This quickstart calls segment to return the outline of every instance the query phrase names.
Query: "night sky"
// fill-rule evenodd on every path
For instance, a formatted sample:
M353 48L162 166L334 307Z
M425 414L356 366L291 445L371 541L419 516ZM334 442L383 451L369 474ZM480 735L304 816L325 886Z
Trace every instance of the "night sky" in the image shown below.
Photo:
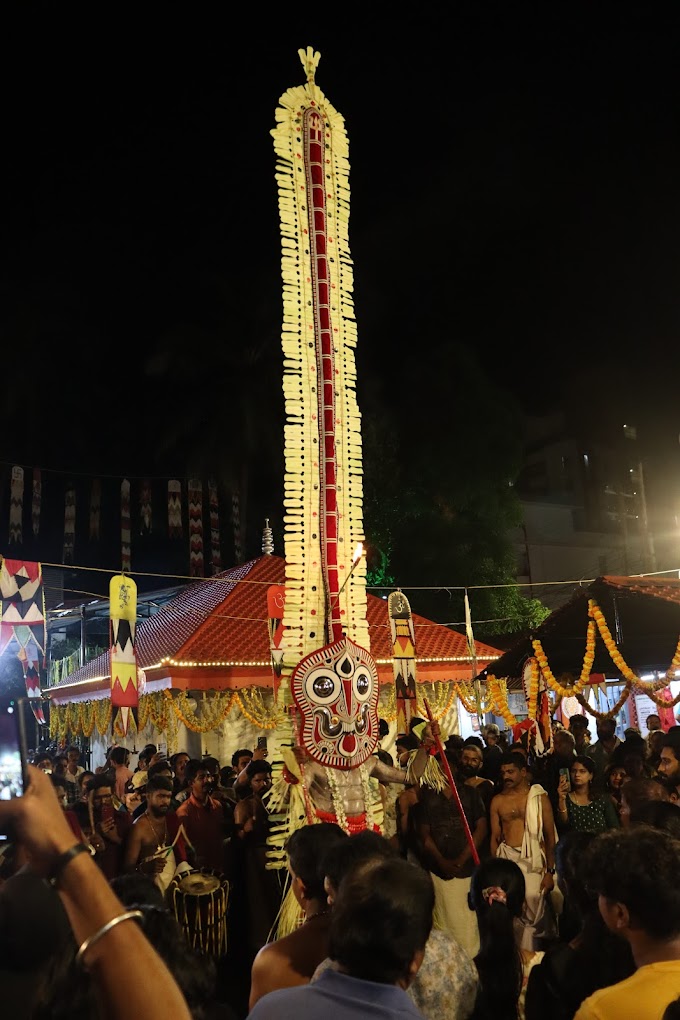
M279 224L271 131L280 94L305 80L297 49L311 46L322 53L316 81L346 121L350 147L352 197L350 231L359 337L359 400L394 358L403 363L406 388L409 360L426 357L430 337L446 337L477 352L479 379L452 380L452 400L458 385L478 385L482 410L486 380L503 384L530 411L577 405L590 421L637 422L658 478L680 477L678 380L680 190L678 120L678 17L615 12L608 21L585 5L523 19L513 11L473 14L454 6L443 20L425 14L379 29L353 21L340 9L322 25L314 16L283 19L244 10L232 22L188 8L181 17L165 7L97 23L59 11L17 14L4 33L1 288L2 371L1 520L6 521L10 465L42 466L46 497L43 542L63 528L60 488L67 479L142 477L186 477L187 417L212 435L205 452L236 442L232 412L245 349L255 350L251 397L282 422L283 394L257 384L278 371L281 300ZM28 543L24 554L51 560L60 550ZM81 564L109 554L86 550L86 533L74 559Z

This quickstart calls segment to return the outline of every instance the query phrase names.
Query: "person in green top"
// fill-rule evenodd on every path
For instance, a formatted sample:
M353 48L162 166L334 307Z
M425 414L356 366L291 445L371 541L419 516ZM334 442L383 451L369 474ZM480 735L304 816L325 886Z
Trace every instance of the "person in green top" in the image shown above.
M558 819L560 830L571 830L591 832L597 834L620 826L620 822L610 797L607 794L593 797L592 786L595 769L595 763L589 755L577 755L570 766L570 783L565 775L561 776L558 788Z

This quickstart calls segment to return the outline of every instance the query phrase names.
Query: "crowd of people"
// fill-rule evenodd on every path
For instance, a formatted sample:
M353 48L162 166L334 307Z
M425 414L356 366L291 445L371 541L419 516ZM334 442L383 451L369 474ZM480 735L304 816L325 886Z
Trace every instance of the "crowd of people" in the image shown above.
M467 740L453 734L441 745L437 728L418 718L395 741L393 754L378 748L379 760L402 770L404 783L381 782L384 827L349 834L330 820L294 829L286 845L286 868L272 868L267 841L271 825L266 801L273 773L265 748L235 749L228 764L179 752L167 759L153 744L144 748L133 771L127 750L111 746L105 764L89 772L78 747L35 755L28 794L0 806L0 828L9 834L0 865L0 917L8 1016L25 1018L121 1016L108 967L113 954L126 984L152 952L155 960L142 983L162 1005L181 1000L184 1011L163 1014L200 1020L283 1017L416 1017L470 1020L611 1020L628 1017L672 1020L680 1006L680 803L680 725L664 732L657 717L649 717L647 739L631 728L619 739L612 719L598 718L592 740L587 716L575 716L567 727L555 725L551 753L535 756L526 735L514 743L492 723ZM206 951L178 917L171 893L186 875L215 876L227 890L227 938L222 952ZM288 888L299 906L300 924L277 938L277 919ZM430 752L428 769L414 770L414 758L423 748ZM145 945L140 957L128 968L128 949L139 949L139 935ZM157 994L151 975L168 986Z

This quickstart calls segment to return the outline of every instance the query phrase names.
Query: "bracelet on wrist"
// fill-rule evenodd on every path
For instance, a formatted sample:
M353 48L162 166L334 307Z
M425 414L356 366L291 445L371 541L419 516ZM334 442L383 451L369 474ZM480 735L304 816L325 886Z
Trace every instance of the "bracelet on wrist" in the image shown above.
M83 941L76 955L75 961L76 965L81 963L86 952L110 931L119 924L125 921L133 919L143 919L143 914L141 910L129 910L113 917L94 933Z
M91 847L85 843L79 842L57 857L47 877L49 883L54 887L58 887L59 882L65 869L75 857L84 852L91 854Z

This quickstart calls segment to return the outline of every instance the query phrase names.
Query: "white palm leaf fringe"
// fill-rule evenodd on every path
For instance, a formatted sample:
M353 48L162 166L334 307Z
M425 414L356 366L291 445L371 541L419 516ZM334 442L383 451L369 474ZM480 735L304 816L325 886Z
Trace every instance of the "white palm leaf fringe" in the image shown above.
M282 243L284 392L286 416L285 445L284 539L286 567L286 596L284 622L284 673L287 677L300 659L325 643L325 624L328 614L323 573L323 553L319 523L321 508L323 423L319 421L317 391L319 376L315 338L318 311L310 246L306 242L314 228L309 218L311 202L303 141L305 112L313 110L322 117L325 137L326 237L330 292L330 316L332 328L337 401L335 431L338 514L338 558L340 587L352 568L352 552L363 539L363 501L361 419L356 399L356 369L354 353L357 337L353 300L353 274L348 237L350 187L349 182L348 143L343 119L315 83L314 76L321 55L309 48L297 51L307 74L307 84L289 89L281 98L273 131ZM370 650L366 614L365 562L362 557L340 597L344 629L353 641Z
M357 338L353 299L353 272L348 235L350 197L348 146L344 120L314 82L320 55L310 47L298 51L307 78L306 84L289 89L280 98L273 130L282 250L283 311L282 340L285 410L284 544L286 568L286 590L282 642L283 660L278 699L287 723L287 735L279 731L284 760L300 782L290 787L282 777L283 761L274 765L274 783L268 799L272 822L268 868L283 868L286 863L285 843L293 831L309 822L304 781L289 748L295 740L291 716L290 676L297 663L308 654L329 642L330 610L324 575L325 553L321 523L324 504L323 424L318 398L323 366L318 363L317 330L319 310L311 238L320 225L315 222L305 139L305 117L316 112L323 122L325 207L324 235L330 299L328 311L333 339L333 366L336 399L334 427L337 511L339 605L345 633L357 644L369 650L364 557L357 563L347 586L355 547L364 541L361 420L356 398L356 368L354 352ZM300 910L289 888L284 896L278 920L279 938L300 922Z

